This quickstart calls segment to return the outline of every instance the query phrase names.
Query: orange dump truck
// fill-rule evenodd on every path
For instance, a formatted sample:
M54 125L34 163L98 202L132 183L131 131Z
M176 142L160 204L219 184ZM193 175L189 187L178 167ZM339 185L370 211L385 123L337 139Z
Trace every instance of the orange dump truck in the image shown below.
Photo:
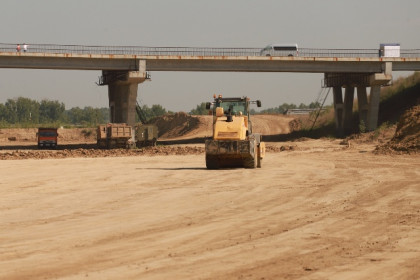
M56 148L57 144L58 134L57 132L57 128L38 128L37 136L38 148L45 148L47 147Z

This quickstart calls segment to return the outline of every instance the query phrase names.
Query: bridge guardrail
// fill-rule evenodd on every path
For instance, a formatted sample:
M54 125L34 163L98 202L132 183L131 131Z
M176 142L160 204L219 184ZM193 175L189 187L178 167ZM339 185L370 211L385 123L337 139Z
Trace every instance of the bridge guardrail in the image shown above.
M128 55L165 55L188 56L260 56L261 48L217 48L195 47L154 47L132 46L96 46L74 45L38 44L28 44L28 53L56 53L61 54L65 53L86 54ZM379 49L330 49L308 48L299 48L299 56L304 57L348 57L352 58L357 57L379 57ZM415 58L420 57L420 49L400 49L400 57L411 58ZM0 52L16 52L16 48L17 44L4 43L0 43Z

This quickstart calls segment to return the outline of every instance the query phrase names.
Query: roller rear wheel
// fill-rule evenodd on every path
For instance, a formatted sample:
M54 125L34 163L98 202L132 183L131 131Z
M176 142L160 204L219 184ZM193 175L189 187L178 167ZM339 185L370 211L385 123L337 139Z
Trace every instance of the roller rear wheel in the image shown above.
M257 166L258 150L257 145L254 145L254 156L251 155L245 159L244 160L244 167L247 168L256 168Z
M220 167L219 163L218 158L214 156L206 155L206 165L207 169L218 169Z

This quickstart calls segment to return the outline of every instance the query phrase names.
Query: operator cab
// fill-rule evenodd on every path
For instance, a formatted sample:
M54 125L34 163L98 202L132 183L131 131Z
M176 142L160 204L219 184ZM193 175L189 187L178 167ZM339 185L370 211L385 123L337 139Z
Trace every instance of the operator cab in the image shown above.
M249 111L249 103L256 103L257 107L261 107L261 100L254 101L250 101L249 97L235 98L223 98L222 95L217 95L219 96L214 95L214 102L211 103L209 102L206 103L206 109L210 109L212 104L214 109L208 113L216 117L226 116L226 122L233 122L233 116L238 117L245 117L247 123L248 121L250 112Z
M206 109L210 109L212 103L214 106L213 111L213 115L216 114L216 108L220 107L223 108L223 111L225 115L237 116L248 115L249 115L248 104L249 106L249 98L245 97L241 98L223 98L222 95L218 95L220 96L214 96L214 101L215 102L211 103L210 102L206 103Z
M234 116L241 115L245 112L247 112L246 103L247 102L235 101L223 101L225 102L216 103L216 107L222 107L226 115L230 115Z

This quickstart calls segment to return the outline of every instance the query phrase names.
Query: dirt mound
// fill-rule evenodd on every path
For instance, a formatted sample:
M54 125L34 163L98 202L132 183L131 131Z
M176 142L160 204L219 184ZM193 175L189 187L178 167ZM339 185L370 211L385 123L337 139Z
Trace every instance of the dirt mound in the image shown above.
M79 148L77 149L47 150L13 150L0 153L0 160L10 160L33 159L72 158L87 158L110 157L141 156L140 155L152 156L163 155L185 155L204 154L204 147L174 146L158 146L156 147L148 147L140 149L112 149L108 150Z
M90 158L103 157L114 157L148 155L179 155L204 154L204 145L199 145L198 147L180 146L175 146L172 144L204 144L204 138L212 136L212 116L192 116L181 112L171 115L163 116L156 118L150 122L157 125L160 133L157 147L147 147L142 149L128 150L122 149L102 150L97 148L96 143L96 128L85 128L59 129L58 147L54 150L38 150L36 139L37 128L23 129L0 129L0 160L21 159L73 158L80 157ZM260 133L264 135L276 135L290 133L296 126L294 118L281 115L256 115L252 117L252 125L255 133ZM267 146L267 152L278 152L295 149L293 147L271 147Z
M58 132L59 136L58 141L63 140L60 142L70 142L70 143L79 141L82 142L96 142L97 138L97 132L96 128L76 128L74 129L59 129Z
M154 118L150 123L157 124L159 131L159 140L165 141L170 140L201 139L212 136L212 116L204 115L190 115L183 112L178 113ZM300 125L299 121L293 117L281 115L254 115L251 119L254 133L260 133L265 136L274 135L283 135L299 129ZM11 129L0 129L0 147L5 146L36 145L36 138L37 128L13 128ZM96 128L62 128L58 129L58 138L59 146L66 144L88 144L96 143Z
M159 130L159 138L174 138L179 136L184 135L193 130L197 128L200 122L198 118L183 112L179 112L172 115L165 115L154 119L150 122L157 125Z
M270 135L287 134L291 132L294 128L295 124L291 124L295 121L295 118L293 117L282 115L252 115L251 120L254 133L260 133L263 135Z
M88 142L96 142L96 129L92 128L73 128L69 129L65 128L58 128L58 143L64 143L79 142L83 143ZM8 129L0 129L0 145L5 144L16 142L20 142L24 143L27 142L31 142L36 143L37 139L36 135L37 135L38 128L12 128Z
M396 129L395 135L389 142L384 145L377 148L377 152L385 152L394 151L408 153L416 153L420 152L420 104L412 108L404 113L401 117Z
M290 132L297 131L301 129L301 124L299 120L298 119L294 119L289 122L289 124Z
M2 142L17 141L28 141L34 142L36 141L36 137L37 129L35 128L27 128L17 129L11 128L13 129L0 129L0 143Z
M151 122L157 125L159 130L159 140L176 139L187 139L208 137L212 135L212 116L193 116L182 112L171 115L167 115L153 119ZM299 121L292 117L281 115L254 115L251 119L254 133L260 133L263 135L271 135L286 134L299 129L300 125Z

